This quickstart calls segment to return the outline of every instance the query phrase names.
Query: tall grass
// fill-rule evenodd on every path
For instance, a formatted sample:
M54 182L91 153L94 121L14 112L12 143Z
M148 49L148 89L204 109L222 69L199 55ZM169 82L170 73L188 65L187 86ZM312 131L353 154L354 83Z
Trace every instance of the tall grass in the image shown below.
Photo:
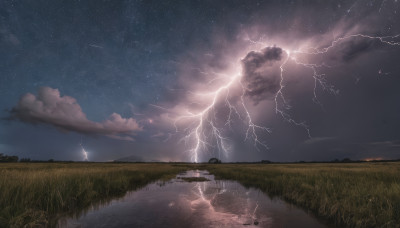
M52 164L47 163L39 164L30 163L20 164L0 164L0 227L54 227L58 217L62 215L69 214L84 210L94 203L98 203L111 198L124 195L128 191L141 187L150 182L160 179L173 177L180 172L188 169L184 166L180 166L164 164L113 164L77 163L63 164L58 163Z
M335 164L251 164L239 165L235 164L202 166L218 178L236 180L248 187L255 187L260 189L272 196L277 196L285 200L310 210L318 216L329 220L339 226L360 227L400 227L400 163L396 162L391 163Z

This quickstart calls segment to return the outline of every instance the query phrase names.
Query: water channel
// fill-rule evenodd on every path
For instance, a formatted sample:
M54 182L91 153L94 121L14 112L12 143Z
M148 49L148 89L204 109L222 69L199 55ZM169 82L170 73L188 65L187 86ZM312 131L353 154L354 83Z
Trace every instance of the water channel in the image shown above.
M276 198L272 199L258 189L246 188L234 181L214 180L214 176L204 171L194 170L179 175L174 179L165 183L159 182L150 184L140 190L128 193L122 198L113 200L106 205L94 207L82 215L75 218L66 218L59 221L58 226L62 228L95 227L105 227L109 228L118 227L233 227L328 227L324 223L300 209ZM189 182L183 179L189 177L205 177L210 181L197 181Z

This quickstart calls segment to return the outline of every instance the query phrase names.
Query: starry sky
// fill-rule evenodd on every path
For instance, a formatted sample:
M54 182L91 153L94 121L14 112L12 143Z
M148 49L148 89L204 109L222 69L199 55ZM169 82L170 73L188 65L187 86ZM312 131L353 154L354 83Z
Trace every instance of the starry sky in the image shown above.
M27 158L83 161L83 147L90 161L107 161L128 157L143 161L206 161L213 156L227 162L268 160L277 161L318 161L348 158L355 159L400 159L400 2L396 0L358 1L258 1L254 0L214 1L176 0L172 1L50 0L23 1L5 0L0 3L0 153Z

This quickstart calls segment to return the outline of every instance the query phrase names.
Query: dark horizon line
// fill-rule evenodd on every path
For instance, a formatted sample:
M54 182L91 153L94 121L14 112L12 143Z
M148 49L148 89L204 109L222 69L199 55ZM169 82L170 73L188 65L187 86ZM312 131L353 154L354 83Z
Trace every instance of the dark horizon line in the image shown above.
M265 160L260 161L248 162L243 161L235 162L222 162L217 164L292 164L325 163L373 163L396 162L400 162L400 159L396 159L374 160L358 160L344 159L342 160L320 161L305 161L283 162L277 162ZM157 161L151 161L147 162L143 161L89 161L83 161L61 160L55 160L49 159L51 160L32 160L28 161L6 162L0 162L1 163L100 163L125 163L148 164L214 164L216 163L202 162L177 162L171 161L167 162Z

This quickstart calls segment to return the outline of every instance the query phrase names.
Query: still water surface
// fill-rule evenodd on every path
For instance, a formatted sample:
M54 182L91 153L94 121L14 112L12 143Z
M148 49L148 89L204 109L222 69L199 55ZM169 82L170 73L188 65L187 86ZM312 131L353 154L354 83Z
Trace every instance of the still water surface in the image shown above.
M251 188L247 189L235 181L214 180L214 175L210 175L205 171L196 170L181 174L171 181L164 184L160 182L151 184L140 190L128 193L122 198L112 201L106 205L94 208L78 218L69 218L60 220L59 227L105 227L109 228L118 227L233 227L328 227L302 210L280 200L270 198L259 190ZM180 177L204 177L210 180L205 182L184 182Z

